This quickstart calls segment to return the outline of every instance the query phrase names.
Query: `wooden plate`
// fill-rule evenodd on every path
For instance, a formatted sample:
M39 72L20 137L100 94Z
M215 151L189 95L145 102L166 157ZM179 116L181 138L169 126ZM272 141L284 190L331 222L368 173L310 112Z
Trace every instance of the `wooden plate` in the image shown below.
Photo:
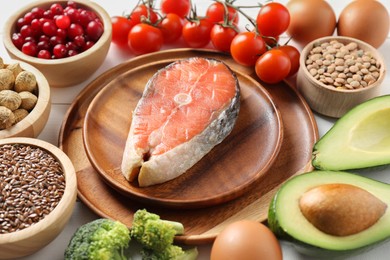
M185 235L176 238L176 242L185 244L194 245L205 243L211 243L219 232L227 225L239 219L249 219L259 221L266 221L269 202L280 185L287 179L296 174L311 170L311 150L318 137L318 129L313 115L306 103L293 86L282 83L270 86L263 84L271 95L274 102L281 113L284 129L281 150L269 171L264 177L253 183L246 193L235 199L219 205L200 209L175 209L151 206L131 199L113 189L103 181L89 162L83 145L82 130L88 106L99 91L116 77L131 69L148 64L150 60L177 59L195 56L212 57L223 60L236 71L256 78L253 69L237 65L230 57L216 52L186 49L180 50L170 50L137 57L111 69L89 84L78 96L74 101L66 114L60 131L59 140L60 147L71 159L77 172L78 190L78 196L84 203L100 216L118 220L131 227L133 213L138 209L145 208L150 211L159 214L162 218L182 222L186 228Z
M131 68L125 73L118 75L101 90L92 101L86 113L83 128L83 138L86 151L92 165L108 184L123 194L146 203L165 207L188 208L197 208L219 204L241 196L254 181L271 172L267 171L274 161L281 146L282 132L282 124L280 115L270 97L263 87L255 80L236 71L235 73L240 83L241 95L241 105L239 114L235 127L230 135L184 174L173 180L165 183L148 187L139 187L137 182L128 182L122 174L120 168L126 140L131 121L131 115L141 97L147 81L160 69L171 63L175 58L155 61L135 68Z

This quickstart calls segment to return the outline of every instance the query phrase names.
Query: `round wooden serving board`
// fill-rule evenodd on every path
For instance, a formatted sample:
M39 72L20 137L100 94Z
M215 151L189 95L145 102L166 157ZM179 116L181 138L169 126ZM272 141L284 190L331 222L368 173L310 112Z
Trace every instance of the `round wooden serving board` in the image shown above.
M238 79L241 91L240 108L239 114L233 130L225 139L185 173L171 181L148 187L140 187L136 181L128 182L124 177L120 169L124 149L131 122L131 115L137 104L149 79L159 70L171 63L172 59L164 59L131 69L125 73L117 76L98 93L90 104L86 113L83 128L83 137L86 153L92 165L108 184L124 195L152 205L176 208L198 208L220 204L240 196L245 193L252 183L268 174L268 169L273 163L280 149L283 131L281 117L269 95L261 85L253 79L238 72L235 73Z
M318 129L312 112L295 88L284 83L273 85L262 84L269 93L281 115L283 128L283 136L280 150L274 162L263 177L258 179L245 189L245 193L233 200L213 206L195 209L177 209L152 205L126 196L114 189L104 181L91 164L84 149L83 138L83 127L87 110L94 97L106 86L116 78L127 72L161 60L171 61L196 56L220 59L230 66L235 72L257 79L253 69L236 64L229 56L213 51L186 49L178 49L159 52L137 57L115 67L103 74L87 86L73 102L64 119L59 138L59 144L61 148L69 157L75 166L78 182L78 196L84 203L100 216L118 220L131 227L133 213L137 210L143 208L160 215L163 219L167 219L181 222L185 225L185 235L176 238L176 242L185 244L194 245L205 243L211 243L219 232L227 225L239 219L250 219L258 221L266 221L269 202L280 185L291 176L311 170L311 150L318 137Z

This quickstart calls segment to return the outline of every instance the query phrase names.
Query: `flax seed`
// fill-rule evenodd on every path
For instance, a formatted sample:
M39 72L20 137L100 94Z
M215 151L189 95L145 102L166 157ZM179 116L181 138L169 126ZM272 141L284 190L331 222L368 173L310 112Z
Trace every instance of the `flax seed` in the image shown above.
M49 153L39 148L27 145L20 144L0 145L0 234L10 233L30 226L38 222L51 212L58 204L62 197L65 187L65 179L63 171L58 161Z

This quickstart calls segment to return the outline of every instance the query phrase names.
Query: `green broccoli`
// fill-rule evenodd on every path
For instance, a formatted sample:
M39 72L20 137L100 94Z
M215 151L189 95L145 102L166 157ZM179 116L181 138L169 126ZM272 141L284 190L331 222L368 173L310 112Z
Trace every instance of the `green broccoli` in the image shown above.
M137 210L134 215L133 220L131 231L131 237L138 241L145 247L152 250L157 251L161 251L165 250L165 248L173 243L175 235L179 235L184 233L184 228L182 224L178 222L171 221L165 220L161 220L159 215L150 213L144 209L142 210Z
M78 228L71 239L65 253L65 260L124 260L128 258L124 255L124 251L129 245L130 239L130 230L125 225L120 222L102 218L103 219L98 219L88 223Z
M193 248L188 250L184 250L180 247L173 244L175 236L184 234L184 227L181 223L173 221L162 220L158 214L151 213L144 209L135 211L132 227L130 232L131 238L139 242L142 246L141 254L143 260L192 260L197 258L198 252L196 248Z
M145 248L141 250L141 252L142 260L193 260L197 259L198 253L198 251L196 247L186 250L182 250L184 249L180 247L175 245L169 245L164 251L160 252L156 252Z

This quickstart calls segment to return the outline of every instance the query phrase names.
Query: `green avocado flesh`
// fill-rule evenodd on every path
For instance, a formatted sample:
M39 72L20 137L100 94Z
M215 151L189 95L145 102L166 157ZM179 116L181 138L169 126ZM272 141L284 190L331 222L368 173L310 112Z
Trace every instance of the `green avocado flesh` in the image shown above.
M284 183L275 195L272 201L269 209L268 222L270 229L280 238L293 242L302 253L319 256L331 256L351 254L360 250L369 248L390 237L390 185L358 175L339 171L314 171L296 176ZM318 229L308 221L302 213L299 206L299 200L306 191L324 184L350 184L365 190L387 205L385 213L370 227L356 234L345 236L337 236L326 234Z
M384 95L365 102L352 109L336 122L334 126L314 145L312 163L315 168L325 170L339 170L358 169L390 164L390 95Z

